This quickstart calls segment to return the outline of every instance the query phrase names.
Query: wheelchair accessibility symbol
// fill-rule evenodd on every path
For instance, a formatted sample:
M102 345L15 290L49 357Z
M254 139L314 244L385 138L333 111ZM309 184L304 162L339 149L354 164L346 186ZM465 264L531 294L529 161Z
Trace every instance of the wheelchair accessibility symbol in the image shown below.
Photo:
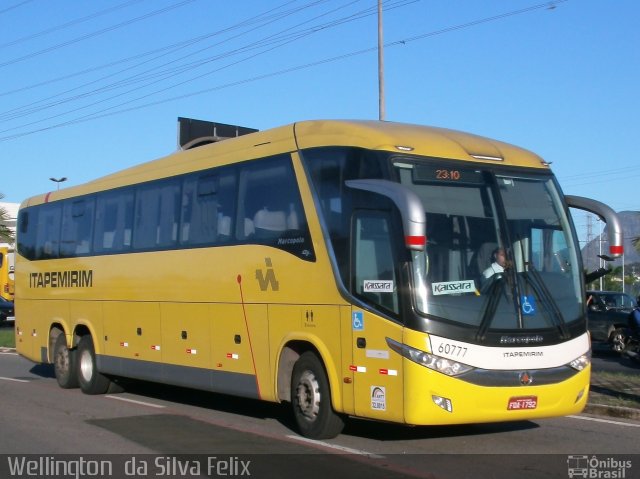
M529 296L525 295L521 297L521 308L523 315L536 315L536 309L535 300L534 296Z
M355 312L353 312L352 317L352 324L353 330L362 330L364 329L364 325L363 312L359 311Z

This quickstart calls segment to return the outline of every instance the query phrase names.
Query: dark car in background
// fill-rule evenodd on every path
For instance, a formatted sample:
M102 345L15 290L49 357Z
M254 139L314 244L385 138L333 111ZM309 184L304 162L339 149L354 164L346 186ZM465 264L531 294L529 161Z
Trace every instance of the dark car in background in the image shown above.
M619 292L603 291L587 291L588 317L588 327L593 341L608 342L614 351L619 352L623 352L626 346L628 331L627 332L629 315L637 303L627 294Z
M4 322L8 317L13 317L15 313L14 312L14 303L7 300L0 296L0 322Z

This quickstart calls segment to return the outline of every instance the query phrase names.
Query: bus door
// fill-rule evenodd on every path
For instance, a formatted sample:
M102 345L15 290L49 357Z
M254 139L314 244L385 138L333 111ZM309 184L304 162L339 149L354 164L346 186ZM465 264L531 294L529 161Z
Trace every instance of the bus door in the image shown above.
M367 211L355 212L352 224L353 256L352 293L364 303L362 307L352 306L351 328L352 332L352 362L350 369L353 375L355 408L355 415L391 420L403 421L403 381L401 356L391 351L387 343L387 338L402 343L402 325L391 318L399 315L399 292L396 255L392 246L392 232L389 214L385 212Z
M13 301L14 297L13 265L12 263L13 253L10 253L8 247L0 247L0 296L9 301Z

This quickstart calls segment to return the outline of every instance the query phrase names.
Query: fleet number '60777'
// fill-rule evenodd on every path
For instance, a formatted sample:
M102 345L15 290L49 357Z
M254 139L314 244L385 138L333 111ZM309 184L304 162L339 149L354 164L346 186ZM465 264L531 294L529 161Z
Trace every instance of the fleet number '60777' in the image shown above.
M448 343L440 343L437 348L437 352L440 354L444 354L448 356L454 356L462 358L466 355L468 348L466 347Z

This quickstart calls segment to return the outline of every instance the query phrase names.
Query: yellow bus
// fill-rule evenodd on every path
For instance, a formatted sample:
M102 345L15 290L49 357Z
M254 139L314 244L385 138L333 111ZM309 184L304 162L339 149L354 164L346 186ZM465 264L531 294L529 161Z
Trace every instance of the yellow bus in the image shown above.
M6 246L0 246L0 297L1 297L8 301L14 301L14 256L13 249Z
M415 425L438 425L533 419L579 413L587 401L590 372L590 342L586 327L584 273L568 206L593 211L607 221L611 258L622 255L622 231L614 211L597 201L563 195L547 163L533 153L508 144L452 130L378 121L307 121L192 148L77 186L32 197L22 203L18 216L16 275L16 329L18 353L38 363L53 363L58 385L92 394L105 393L121 376L276 402L290 402L301 434L315 439L339 435L347 416Z

